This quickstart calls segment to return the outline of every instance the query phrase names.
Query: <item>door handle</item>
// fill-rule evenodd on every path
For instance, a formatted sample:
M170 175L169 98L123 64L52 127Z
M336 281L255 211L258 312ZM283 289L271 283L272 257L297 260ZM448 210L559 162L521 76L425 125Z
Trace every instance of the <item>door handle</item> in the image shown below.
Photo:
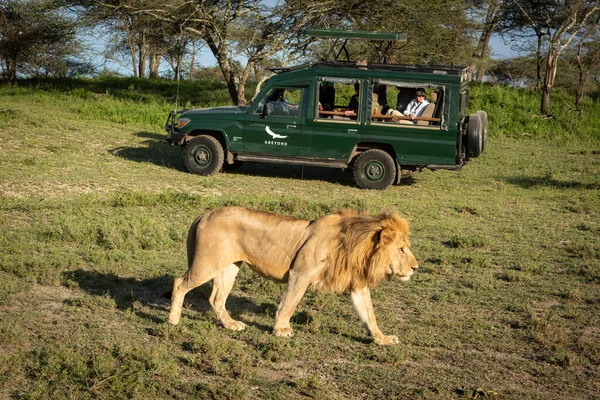
M287 125L287 129L296 129L296 125Z
M356 133L359 131L356 129L348 129L348 133Z

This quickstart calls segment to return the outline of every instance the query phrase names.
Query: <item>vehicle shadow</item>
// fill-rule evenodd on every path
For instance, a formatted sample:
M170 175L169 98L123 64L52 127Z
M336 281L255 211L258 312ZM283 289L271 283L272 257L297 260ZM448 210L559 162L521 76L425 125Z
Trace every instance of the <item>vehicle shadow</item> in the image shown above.
M577 189L600 190L600 184L596 183L584 183L576 181L562 181L547 177L511 177L503 179L508 183L519 186L525 189L529 189L537 187L547 187L557 189Z
M246 162L234 169L225 167L223 172L234 175L254 176L311 181L321 181L348 186L355 186L351 170L346 170L318 167L281 164L259 163ZM142 147L121 147L110 150L111 154L133 161L154 164L188 173L183 160L183 153L179 147L170 145L165 141L165 135L148 132L138 132L134 135L147 140L141 142ZM414 183L413 175L402 176L401 185L410 185Z
M183 159L181 149L177 146L173 146L167 143L165 135L148 132L138 132L133 135L147 140L140 142L141 146L135 147L120 147L109 150L110 154L129 160L144 163L150 163L161 166L187 172Z
M128 278L120 277L112 273L103 273L79 269L64 273L64 280L76 282L80 289L92 296L108 297L112 299L119 310L130 310L140 317L158 324L166 322L170 306L170 300L174 277L167 275L144 279ZM208 301L212 288L212 284L208 283L188 293L185 298L185 304L191 305L193 310L202 313L211 311L211 307ZM264 304L259 305L246 298L231 294L227 300L227 309L233 311L232 315L244 313L264 313L266 308L277 306ZM136 302L152 310L149 314L139 307L135 307ZM79 300L70 299L65 302L76 304ZM259 329L269 330L272 328L259 326ZM158 311L160 317L155 316ZM188 315L189 318L195 318Z

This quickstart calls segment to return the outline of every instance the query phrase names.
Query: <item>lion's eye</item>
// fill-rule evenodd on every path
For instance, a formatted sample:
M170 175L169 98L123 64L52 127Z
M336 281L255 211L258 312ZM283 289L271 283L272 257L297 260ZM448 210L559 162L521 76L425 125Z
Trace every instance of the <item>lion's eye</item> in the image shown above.
M404 248L400 248L399 250L402 254L406 254L406 249Z

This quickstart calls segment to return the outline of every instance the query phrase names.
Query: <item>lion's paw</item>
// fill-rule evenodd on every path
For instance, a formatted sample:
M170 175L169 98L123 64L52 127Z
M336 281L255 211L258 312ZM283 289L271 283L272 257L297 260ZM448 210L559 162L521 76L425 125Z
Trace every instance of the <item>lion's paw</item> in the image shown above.
M274 331L275 336L280 337L292 337L294 334L291 328L289 327L285 328L275 328Z
M383 335L382 336L374 338L374 342L377 344L382 345L387 345L398 344L399 340L397 336L391 335L387 336Z
M245 329L247 325L240 321L233 321L225 325L224 325L226 329L234 331L241 331Z

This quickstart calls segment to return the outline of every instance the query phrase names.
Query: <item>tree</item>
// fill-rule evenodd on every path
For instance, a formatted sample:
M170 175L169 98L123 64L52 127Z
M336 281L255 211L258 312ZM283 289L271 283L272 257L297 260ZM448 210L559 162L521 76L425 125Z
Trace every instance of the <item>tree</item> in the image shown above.
M151 17L162 24L173 27L176 34L173 39L189 36L202 39L216 59L233 101L237 104L246 104L245 86L256 64L265 59L279 52L286 52L296 44L295 35L305 23L303 18L306 14L296 1L288 0L274 3L255 0L216 0L209 1L189 0L172 0L167 5L146 6L135 9L135 13ZM238 75L234 70L234 51L248 60Z
M558 61L562 53L587 24L600 10L600 6L596 0L535 0L527 2L520 0L512 0L515 7L520 13L523 18L521 23L523 28L529 28L541 33L545 31L549 37L547 54L545 60L545 69L542 87L541 113L546 114L550 107L552 89L554 85L558 66Z
M575 103L577 109L580 109L580 102L584 94L586 83L591 70L600 60L600 31L599 27L600 19L600 14L596 19L591 22L582 33L577 47L576 60L579 72L578 86Z
M105 0L101 2L90 0L61 0L71 8L72 12L77 13L88 27L100 27L108 34L110 39L106 48L105 56L118 62L122 56L129 60L126 64L130 65L133 75L144 79L148 70L151 78L158 77L158 66L163 55L170 47L176 45L169 39L174 36L172 28L143 13L139 12L138 6L142 3L145 7L166 6L164 1L154 0Z
M477 80L482 83L487 67L487 60L489 56L489 45L492 34L498 29L508 0L488 0L486 1L475 1L474 7L476 11L482 11L485 15L481 24L481 33L474 52L473 53L473 63L468 67L471 74L477 69Z
M28 64L39 70L52 71L50 59L56 64L60 60L64 61L68 56L73 55L74 50L78 47L75 36L76 30L74 22L61 14L53 1L45 0L10 0L0 3L0 58L3 62L3 68L9 81L16 83L19 69Z

